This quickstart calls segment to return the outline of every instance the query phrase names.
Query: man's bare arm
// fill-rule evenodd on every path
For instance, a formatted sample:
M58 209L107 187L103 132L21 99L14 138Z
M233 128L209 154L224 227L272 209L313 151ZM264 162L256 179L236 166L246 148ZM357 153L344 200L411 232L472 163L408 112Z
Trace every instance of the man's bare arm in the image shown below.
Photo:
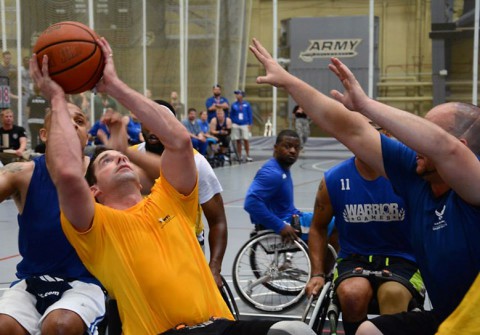
M266 75L257 78L257 83L261 84L266 83L283 88L290 94L295 101L301 101L304 111L318 127L337 138L341 142L345 145L361 159L366 162L381 175L385 175L381 150L380 136L376 130L369 125L368 121L361 115L350 111L340 103L333 99L323 94L300 79L290 74L276 62L258 40L254 39L250 49L266 70Z
M45 97L51 101L52 113L46 151L47 166L58 193L60 206L65 215L78 231L86 231L90 227L94 212L94 201L84 177L83 156L82 146L76 132L76 127L73 123L69 113L63 89L50 78L48 72L48 57L44 56L41 71L38 67L35 54L30 61L30 75L40 89Z
M106 59L106 64L104 72L104 76L97 86L98 92L105 92L114 98L129 110L134 111L139 120L148 125L152 133L158 137L165 147L161 164L162 177L166 178L173 187L181 194L190 194L195 187L197 174L194 161L192 144L187 130L166 107L160 105L129 87L118 78L113 65L112 50L105 39L101 38L98 42L101 46ZM182 174L177 172L182 170Z
M209 226L209 234L208 238L210 249L210 258L209 265L218 287L220 287L222 283L220 275L221 273L221 267L227 244L228 236L226 216L223 203L223 199L220 193L216 193L209 201L201 205Z
M334 72L342 83L345 89L343 94L337 91L331 91L334 97L351 110L356 110L387 130L394 136L409 147L432 160L443 181L453 189L466 201L474 205L480 205L480 193L476 191L480 188L480 162L470 149L462 142L432 122L415 115L381 103L367 97L352 73L342 62L334 58L329 68Z
M325 269L328 240L328 226L333 217L333 210L324 178L322 178L316 196L313 216L310 229L308 242L309 250L309 254L312 266L312 274L325 274ZM312 277L306 287L306 291L308 295L316 295L320 292L321 288L324 284L324 278L320 277Z

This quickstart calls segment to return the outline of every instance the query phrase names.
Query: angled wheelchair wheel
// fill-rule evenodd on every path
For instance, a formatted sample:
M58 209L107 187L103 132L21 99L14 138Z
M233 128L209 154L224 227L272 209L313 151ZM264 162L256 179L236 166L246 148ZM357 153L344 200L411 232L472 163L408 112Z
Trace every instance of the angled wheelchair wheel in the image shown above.
M242 300L250 306L260 310L274 312L291 308L298 304L304 296L304 288L310 276L311 267L306 245L302 242L297 241L287 244L283 242L280 236L270 231L266 231L255 236L245 243L236 256L233 267L233 281L235 289Z
M233 294L227 282L223 276L221 276L222 281L223 285L220 291L222 296L226 303L230 311L235 318L235 320L239 320L240 319L240 315L237 304L236 304L234 295Z

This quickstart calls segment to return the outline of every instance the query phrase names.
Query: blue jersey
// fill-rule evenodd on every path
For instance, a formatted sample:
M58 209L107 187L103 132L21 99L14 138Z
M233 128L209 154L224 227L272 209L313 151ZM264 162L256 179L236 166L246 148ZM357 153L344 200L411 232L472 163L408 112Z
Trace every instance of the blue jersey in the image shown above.
M107 138L110 138L110 133L108 128L107 125L100 121L96 121L93 125L89 131L89 135L95 137L94 144L99 145L104 144L101 140L96 137L99 130L102 130L107 136Z
M17 277L23 279L33 276L47 275L69 279L76 279L86 282L100 284L97 280L89 273L80 260L75 251L64 235L60 221L60 212L57 192L46 167L45 156L41 156L34 159L35 165L28 190L22 214L18 214L19 232L19 251L23 258L17 266Z
M276 159L272 158L263 165L256 175L247 192L244 208L249 214L252 223L262 225L269 229L273 229L278 234L285 226L284 220L290 223L290 219L293 214L300 214L299 210L295 208L294 204L293 183L291 176L290 171L282 168Z
M222 96L218 97L212 96L206 100L205 104L208 116L208 122L210 122L212 118L216 117L216 110L210 111L209 108L214 104L222 104L226 102L228 105L229 103L228 99ZM225 117L227 117L229 112L228 108L224 109L225 113Z
M246 101L242 101L241 104L239 101L235 101L231 106L230 117L232 121L232 123L239 125L252 125L253 121L252 111L250 103Z
M207 120L203 121L200 119L198 119L197 122L199 126L201 131L206 134L210 132L210 126Z
M389 181L383 177L379 177L371 181L364 179L359 173L355 165L355 158L353 157L328 170L325 174L325 180L335 217L335 223L339 236L340 250L339 257L343 258L352 254L365 255L376 255L400 257L415 262L409 239L410 227L406 214L404 201L395 193Z
M129 121L127 125L127 129L128 139L130 145L133 145L141 143L140 136L142 130L141 123L137 121L134 121L132 117L129 117Z
M430 184L416 174L416 153L409 148L397 141L382 136L382 148L385 170L396 192L405 200L412 227L411 239L415 255L430 298L434 308L441 321L447 317L459 304L480 271L480 208L468 204L464 201L452 190L437 198L432 193Z

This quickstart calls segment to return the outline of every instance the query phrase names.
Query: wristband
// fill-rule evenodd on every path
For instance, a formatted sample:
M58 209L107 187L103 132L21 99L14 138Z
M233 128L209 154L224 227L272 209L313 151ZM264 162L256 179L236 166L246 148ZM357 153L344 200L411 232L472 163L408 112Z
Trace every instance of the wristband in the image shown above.
M323 273L316 273L318 274L313 274L312 273L311 278L317 277L321 277L325 279L325 274Z

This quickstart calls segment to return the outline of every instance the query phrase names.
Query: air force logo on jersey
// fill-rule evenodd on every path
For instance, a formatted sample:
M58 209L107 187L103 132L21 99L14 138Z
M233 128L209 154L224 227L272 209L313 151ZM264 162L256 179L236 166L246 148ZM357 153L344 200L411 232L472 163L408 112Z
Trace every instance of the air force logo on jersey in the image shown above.
M447 226L447 222L443 219L443 216L445 212L446 206L444 205L442 209L439 211L440 210L435 210L435 213L438 219L437 222L434 223L432 229L434 231L441 229Z
M345 205L343 212L343 217L346 222L355 223L362 223L376 221L390 222L391 221L403 221L405 218L405 209L399 207L398 203L386 203L382 204L349 204Z

